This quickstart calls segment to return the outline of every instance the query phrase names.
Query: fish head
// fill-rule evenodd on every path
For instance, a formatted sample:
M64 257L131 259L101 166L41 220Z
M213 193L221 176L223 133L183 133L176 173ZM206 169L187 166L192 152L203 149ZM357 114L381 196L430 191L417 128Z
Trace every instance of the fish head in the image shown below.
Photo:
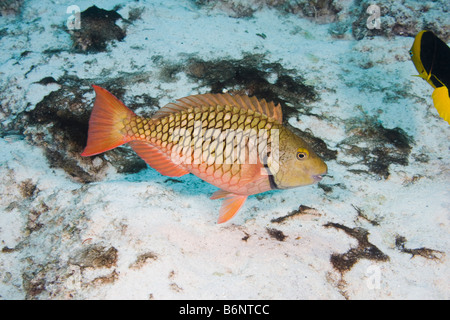
M434 88L444 85L441 80L436 77L436 70L440 69L438 57L442 51L447 51L448 56L448 48L446 44L436 36L433 32L424 30L419 32L415 38L414 42L409 52L414 65L419 74L415 76L422 78Z
M422 36L425 32L426 31L421 31L415 38L414 42L410 50L409 51L411 59L416 69L419 73L417 76L423 79L427 80L428 76L427 72L424 67L421 60L421 46Z
M279 139L278 161L272 161L272 168L269 167L273 175L273 180L275 183L277 188L284 189L307 185L319 182L327 172L327 166L324 161L320 158L304 140L287 129L280 130ZM274 163L276 168L273 171Z

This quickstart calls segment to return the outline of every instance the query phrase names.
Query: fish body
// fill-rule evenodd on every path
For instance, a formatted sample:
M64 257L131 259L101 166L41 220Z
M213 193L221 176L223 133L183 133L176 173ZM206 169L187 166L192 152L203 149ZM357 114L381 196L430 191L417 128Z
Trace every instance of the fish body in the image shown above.
M417 34L410 52L411 57L415 67L419 74L418 76L427 81L434 89L432 96L433 103L441 118L442 118L450 124L450 98L448 89L450 85L450 48L432 32L424 30Z
M104 152L128 142L134 151L152 167L164 175L176 177L191 173L220 188L210 199L224 198L218 222L222 223L232 218L241 208L248 196L275 189L283 189L316 183L327 171L327 166L313 151L306 142L282 125L281 107L253 97L225 94L207 94L185 97L163 107L151 118L144 118L136 115L108 91L98 86L93 86L97 94L90 120L87 145L82 155L90 156Z

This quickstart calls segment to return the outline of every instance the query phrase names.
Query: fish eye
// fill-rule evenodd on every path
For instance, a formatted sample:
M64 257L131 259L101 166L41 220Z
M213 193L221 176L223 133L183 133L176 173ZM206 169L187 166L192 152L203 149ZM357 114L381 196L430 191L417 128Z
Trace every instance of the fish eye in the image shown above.
M410 57L413 57L413 53L412 50L409 50Z
M298 160L304 160L309 157L309 152L305 149L303 148L299 148L297 151L296 156Z

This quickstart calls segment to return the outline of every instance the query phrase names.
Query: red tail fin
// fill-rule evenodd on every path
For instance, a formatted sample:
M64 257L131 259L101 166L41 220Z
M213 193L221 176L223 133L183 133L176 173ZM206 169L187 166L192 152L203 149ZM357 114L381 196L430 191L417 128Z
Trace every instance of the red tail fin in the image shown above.
M93 85L96 95L94 106L89 122L89 127L87 145L82 154L82 156L89 156L101 153L114 148L130 141L131 140L121 133L121 129L123 128L123 120L135 115L131 110L127 108L124 104L108 91L98 86Z

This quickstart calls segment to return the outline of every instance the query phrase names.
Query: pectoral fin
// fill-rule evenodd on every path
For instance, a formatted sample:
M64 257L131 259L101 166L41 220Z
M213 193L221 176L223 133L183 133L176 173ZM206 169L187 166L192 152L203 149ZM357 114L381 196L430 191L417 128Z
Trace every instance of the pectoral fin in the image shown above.
M217 191L213 193L213 195L209 198L213 200L217 199L220 199L232 196L234 194L232 193L221 189Z

